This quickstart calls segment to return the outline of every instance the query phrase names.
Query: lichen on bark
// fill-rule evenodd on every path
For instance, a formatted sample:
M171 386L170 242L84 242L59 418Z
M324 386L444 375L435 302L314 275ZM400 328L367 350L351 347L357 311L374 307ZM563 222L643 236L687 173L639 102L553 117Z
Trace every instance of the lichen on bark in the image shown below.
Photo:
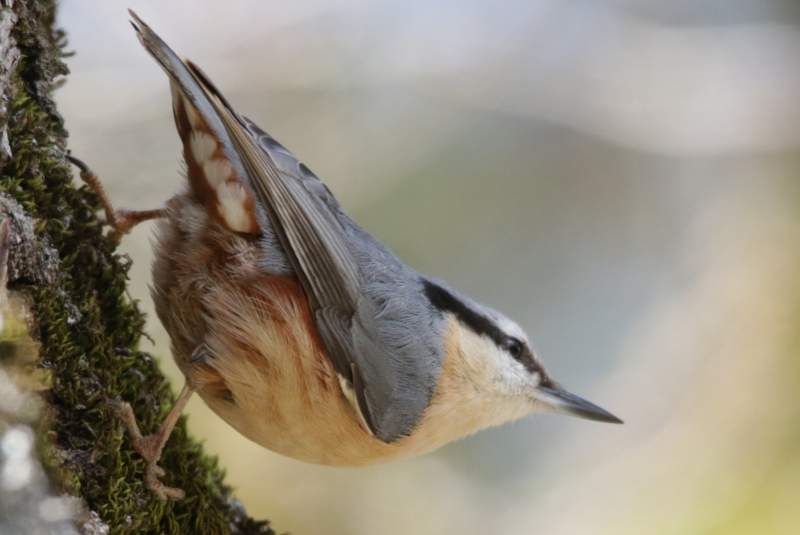
M51 95L68 71L63 63L65 35L54 27L55 4L52 0L0 1L0 193L5 197L0 218L10 219L12 234L9 267L9 288L26 300L39 350L37 369L47 379L41 395L45 418L38 423L37 446L51 480L60 491L79 497L115 533L273 533L266 523L251 520L233 497L214 458L205 455L200 444L187 435L183 420L172 434L161 463L168 473L165 483L183 488L188 496L180 502L163 502L151 494L142 481L144 463L132 449L124 431L106 401L121 398L131 403L144 430L155 430L174 399L170 387L151 356L137 349L144 327L143 315L126 293L129 260L118 253L97 215L97 198L84 187L75 187L72 171L65 159L67 134ZM5 352L0 352L0 367L11 361Z

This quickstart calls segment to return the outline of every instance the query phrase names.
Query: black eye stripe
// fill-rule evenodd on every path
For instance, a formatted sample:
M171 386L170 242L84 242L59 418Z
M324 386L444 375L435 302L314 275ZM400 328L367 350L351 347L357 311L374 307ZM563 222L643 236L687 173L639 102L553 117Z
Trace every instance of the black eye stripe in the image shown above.
M493 340L498 346L504 348L531 373L543 373L534 358L531 350L525 343L502 332L493 321L469 307L446 289L426 279L422 280L425 293L432 305L439 310L455 314L461 322L468 326L476 334L486 336ZM515 353L511 351L510 344L519 346L519 351Z
M541 373L542 371L537 364L529 347L524 342L512 338L507 347L508 352L518 361L525 366L526 369L531 373Z
M510 354L516 358L518 358L524 353L525 345L522 341L512 337L509 337L505 342L503 346Z
M423 280L424 290L426 295L433 306L439 310L453 313L466 325L477 334L487 336L500 346L504 345L508 337L490 320L469 307L446 289L428 280Z

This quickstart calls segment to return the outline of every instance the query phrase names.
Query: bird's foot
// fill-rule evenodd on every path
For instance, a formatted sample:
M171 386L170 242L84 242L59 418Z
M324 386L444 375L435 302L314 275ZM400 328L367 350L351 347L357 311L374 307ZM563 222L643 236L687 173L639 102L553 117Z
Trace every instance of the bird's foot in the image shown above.
M165 216L165 211L161 209L135 211L122 209L115 209L106 191L100 178L81 160L69 154L66 158L79 169L81 178L97 196L106 215L106 221L113 229L112 237L115 242L119 242L122 236L130 232L132 228L141 222Z
M180 500L186 495L182 489L167 486L159 479L167 474L158 464L164 447L186 403L194 391L187 385L184 388L175 404L157 432L146 436L142 435L136 417L130 404L122 401L111 401L110 403L116 415L125 426L131 438L133 448L146 461L145 482L149 490L162 499Z

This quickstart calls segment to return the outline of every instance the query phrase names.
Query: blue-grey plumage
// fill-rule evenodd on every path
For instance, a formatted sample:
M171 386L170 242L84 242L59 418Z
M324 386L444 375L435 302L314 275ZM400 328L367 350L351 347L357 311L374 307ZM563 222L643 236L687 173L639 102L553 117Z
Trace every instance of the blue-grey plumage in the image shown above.
M518 418L540 407L607 422L620 422L610 413L562 389L553 381L531 349L524 331L507 317L412 269L348 217L327 187L287 149L234 109L196 65L180 59L147 25L131 12L139 40L170 76L176 125L183 142L190 189L168 202L156 249L153 291L157 311L171 337L175 358L188 380L178 407L196 389L211 408L249 438L281 453L309 461L333 464L359 464L425 452L480 429ZM139 444L152 469L161 452ZM173 413L158 435L162 447L174 421ZM124 416L135 437L137 432L130 408Z

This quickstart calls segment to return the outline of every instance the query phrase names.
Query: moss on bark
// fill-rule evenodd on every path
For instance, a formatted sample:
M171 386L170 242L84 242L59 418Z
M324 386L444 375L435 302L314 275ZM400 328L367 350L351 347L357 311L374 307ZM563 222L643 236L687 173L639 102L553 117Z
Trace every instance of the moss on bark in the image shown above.
M55 272L50 273L22 250L24 243L12 241L9 288L28 297L34 322L34 334L40 343L40 367L48 370L51 384L43 394L48 410L46 432L39 437L53 479L67 492L80 497L116 533L272 533L266 523L251 520L233 498L215 459L204 454L200 444L188 436L182 419L166 447L161 465L167 470L166 484L183 488L188 496L180 502L164 502L154 497L143 484L144 461L132 450L127 436L106 402L116 398L131 402L145 432L156 429L175 397L152 357L136 349L143 332L144 318L126 292L129 260L116 252L96 214L99 207L95 196L84 187L75 187L72 171L65 159L67 132L52 99L52 91L68 72L63 62L64 34L53 27L55 8L53 0L0 0L0 27L4 27L8 36L2 37L0 65L0 134L7 133L7 147L0 138L0 193L13 198L32 221L35 241L54 253Z

